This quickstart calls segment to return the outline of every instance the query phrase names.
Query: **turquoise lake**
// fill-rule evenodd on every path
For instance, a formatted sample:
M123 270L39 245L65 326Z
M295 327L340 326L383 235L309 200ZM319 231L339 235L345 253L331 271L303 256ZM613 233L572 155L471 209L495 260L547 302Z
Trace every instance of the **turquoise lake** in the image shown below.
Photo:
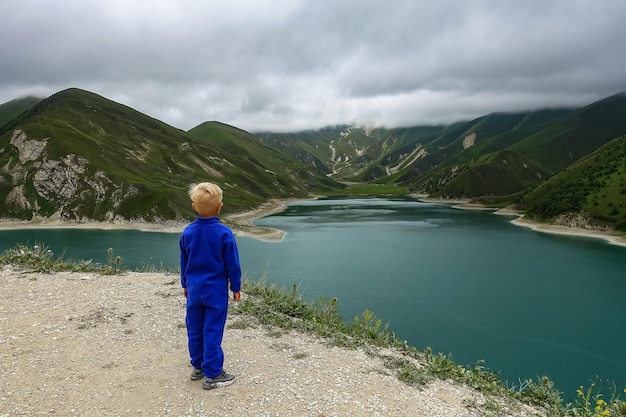
M237 237L243 270L251 279L265 276L268 283L277 283L289 290L296 283L306 299L337 297L343 315L348 322L367 309L374 312L401 338L417 348L432 347L433 351L448 354L459 364L471 365L482 359L487 368L499 372L502 379L518 386L521 379L549 376L567 400L573 399L577 388L597 379L614 381L620 392L626 384L626 247L615 246L598 239L540 233L511 224L512 217L496 215L487 211L459 210L448 204L422 202L410 199L340 198L291 203L284 212L255 221L257 225L278 228L288 233L281 242L265 242L250 238ZM124 259L124 266L132 269L147 265L178 268L178 234L121 230L109 231L74 229L0 230L0 251L22 244L42 244L67 259L89 259L106 264L108 247Z

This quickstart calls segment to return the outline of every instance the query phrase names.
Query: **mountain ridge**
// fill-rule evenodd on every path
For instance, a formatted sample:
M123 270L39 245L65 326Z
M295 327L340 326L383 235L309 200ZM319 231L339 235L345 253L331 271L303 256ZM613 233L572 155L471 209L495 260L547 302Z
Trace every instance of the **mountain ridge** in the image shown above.
M351 144L348 137L360 138L365 132L354 127L340 126L330 135L328 129L287 134L259 133L261 140L286 152L304 162L314 158L318 167L324 167L331 177L341 181L365 181L378 184L394 184L406 187L412 192L438 198L471 200L498 207L508 206L529 211L537 220L552 221L565 214L536 209L536 197L526 197L523 204L518 204L524 195L611 141L624 136L626 132L626 93L619 93L580 108L545 109L516 113L494 113L468 121L462 121L446 126L433 126L427 131L416 128L381 129L368 130L367 135L371 140L368 150ZM606 199L613 203L610 215L592 210L586 210L587 226L603 228L611 224L625 231L626 210L621 191L609 187ZM626 156L622 150L618 150L621 160L625 162ZM570 206L575 210L583 209L581 205ZM308 153L314 143L316 153ZM307 140L307 147L301 146Z
M227 202L224 213L253 208L271 198L303 197L309 194L307 187L330 188L335 183L303 164L294 163L290 175L278 186L273 176L261 168L270 168L273 161L255 159L260 171L252 178L230 161L229 141L207 141L118 103L79 89L67 89L36 104L5 125L0 133L0 191L4 197L0 201L0 211L4 217L23 219L39 217L78 221L186 221L193 216L186 193L190 184L203 181L215 181L223 185ZM237 154L238 162L254 158L249 151ZM265 146L248 133L245 139L261 148ZM248 181L249 188L241 188L236 184Z
M203 123L185 132L124 105L83 90L66 89L44 100L25 102L16 100L0 105L0 120L8 120L0 129L0 212L3 216L26 219L38 216L75 220L124 221L180 221L189 219L188 199L185 193L189 183L210 180L225 185L226 213L252 209L271 199L309 197L313 194L332 193L352 182L399 186L411 193L427 194L435 198L467 199L499 207L516 207L541 220L554 221L568 213L540 209L539 193L534 190L595 152L618 153L616 173L623 173L624 150L618 147L602 151L604 145L626 135L626 92L619 93L580 108L555 108L513 113L500 112L446 125L426 125L396 128L363 128L341 125L292 133L250 132L216 121ZM589 181L588 194L576 204L564 204L574 216L583 209L590 226L626 228L626 212L619 183L606 188L601 181ZM582 201L596 201L596 211ZM26 109L16 116L16 105Z

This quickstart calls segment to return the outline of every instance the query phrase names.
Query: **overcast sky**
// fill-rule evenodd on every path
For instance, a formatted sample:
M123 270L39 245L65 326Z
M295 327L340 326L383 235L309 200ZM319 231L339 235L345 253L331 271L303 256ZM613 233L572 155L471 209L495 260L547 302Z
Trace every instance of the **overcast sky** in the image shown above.
M0 21L0 104L25 95L48 96L69 87L81 87L185 130L214 119L249 131L295 131L339 124L348 124L396 127L467 120L496 111L517 111L553 106L581 106L626 90L626 0L377 0L22 0L3 0Z

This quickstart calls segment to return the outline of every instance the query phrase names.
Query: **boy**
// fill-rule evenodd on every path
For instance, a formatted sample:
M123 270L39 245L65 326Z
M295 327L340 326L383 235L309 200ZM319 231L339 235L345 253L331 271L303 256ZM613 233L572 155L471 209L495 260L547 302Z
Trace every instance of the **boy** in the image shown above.
M232 231L227 227L219 222L218 215L223 205L222 200L223 193L220 187L213 183L206 182L191 186L189 192L193 210L198 214L197 218L184 229L179 239L181 282L186 302L186 321L189 351L193 368L191 380L203 379L202 388L211 389L231 385L234 381L234 375L227 374L223 369L224 356L221 346L228 308L228 283L235 302L240 300L241 272L237 247Z

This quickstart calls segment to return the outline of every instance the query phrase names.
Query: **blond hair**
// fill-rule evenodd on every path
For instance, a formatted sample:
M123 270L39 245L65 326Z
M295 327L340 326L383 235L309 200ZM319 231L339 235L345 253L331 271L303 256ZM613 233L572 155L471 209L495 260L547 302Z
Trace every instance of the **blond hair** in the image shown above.
M213 183L209 182L203 182L198 184L192 184L188 192L188 193L193 203L204 205L210 204L211 205L217 205L222 202L223 192L221 188L217 185Z

